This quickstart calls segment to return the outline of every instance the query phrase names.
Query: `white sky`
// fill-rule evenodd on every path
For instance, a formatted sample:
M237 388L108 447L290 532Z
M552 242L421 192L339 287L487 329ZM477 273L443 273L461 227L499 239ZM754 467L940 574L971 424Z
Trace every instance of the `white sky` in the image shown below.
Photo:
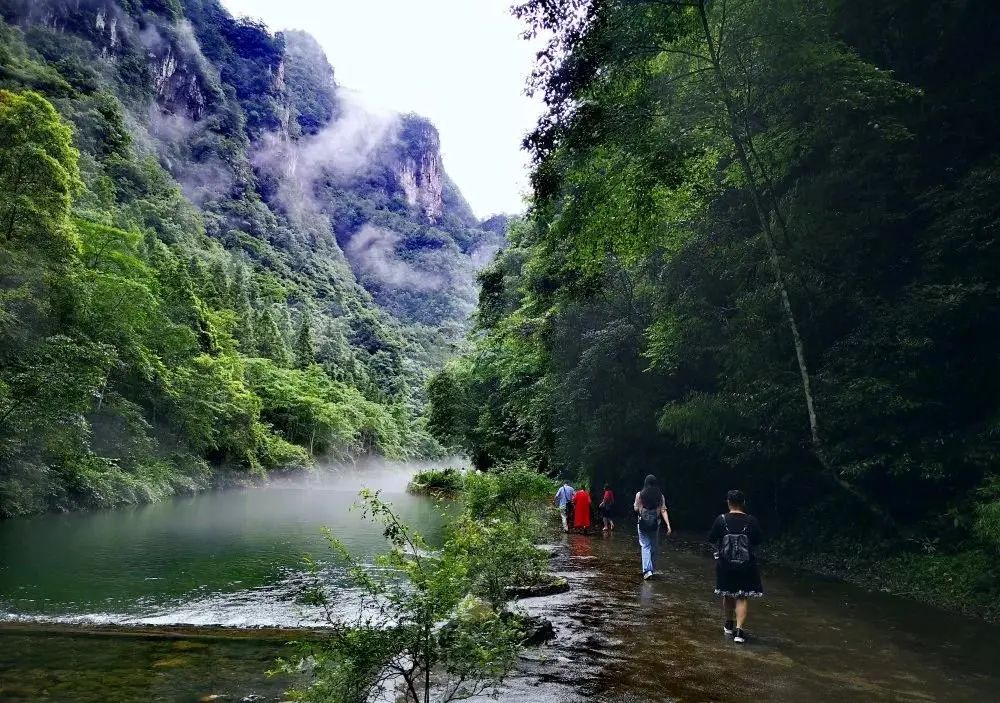
M338 84L358 91L370 102L402 112L415 112L430 118L440 131L445 167L480 218L499 212L517 213L523 209L522 197L527 191L527 155L519 149L522 137L534 124L541 109L539 100L522 95L537 46L520 39L521 24L509 14L510 0L222 0L231 13L263 19L272 30L303 29L317 38L332 64Z

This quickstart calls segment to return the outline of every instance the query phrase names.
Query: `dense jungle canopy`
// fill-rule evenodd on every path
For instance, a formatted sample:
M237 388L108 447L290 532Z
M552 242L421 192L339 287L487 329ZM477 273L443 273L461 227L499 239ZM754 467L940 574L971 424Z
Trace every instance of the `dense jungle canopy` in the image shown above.
M998 593L994 560L1000 544L999 337L1000 132L995 95L1000 94L1000 7L977 0L939 2L832 0L531 0L514 9L534 34L551 37L532 81L549 109L526 143L534 158L531 216L511 233L510 245L483 274L472 349L433 379L431 428L444 443L463 448L483 469L521 458L560 474L635 491L647 472L661 475L681 523L702 529L729 487L742 487L771 535L782 535L788 551L814 556L821 567L875 556L887 562L886 573L933 572L922 586L931 600L974 589L987 601Z

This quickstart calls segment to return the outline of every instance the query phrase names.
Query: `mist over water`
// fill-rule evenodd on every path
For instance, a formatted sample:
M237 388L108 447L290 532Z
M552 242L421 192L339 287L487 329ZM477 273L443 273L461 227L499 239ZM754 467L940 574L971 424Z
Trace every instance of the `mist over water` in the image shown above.
M386 548L380 528L363 520L359 512L351 508L363 486L381 492L403 518L432 542L440 537L443 521L439 506L432 500L407 494L405 488L413 473L425 467L455 465L461 460L399 464L382 460L364 460L355 464L329 465L309 474L277 480L265 486L208 493L123 510L33 517L0 522L0 621L47 621L89 623L218 625L248 627L286 627L322 624L318 612L302 608L294 602L304 583L303 556L311 553L324 567L324 575L342 607L350 608L354 595L331 557L322 529L327 526L357 557L368 558Z

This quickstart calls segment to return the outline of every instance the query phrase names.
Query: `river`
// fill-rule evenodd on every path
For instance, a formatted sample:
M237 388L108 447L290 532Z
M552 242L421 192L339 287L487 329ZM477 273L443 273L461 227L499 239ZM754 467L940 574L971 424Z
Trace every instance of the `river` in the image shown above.
M316 629L322 619L294 602L303 577L302 556L329 554L319 527L328 526L357 556L370 556L385 547L379 530L350 510L362 483L383 492L404 518L434 542L444 521L434 501L404 493L412 469L370 468L259 488L210 493L124 510L15 519L0 524L0 700L97 702L238 700L280 701L290 680L265 676L296 628ZM558 637L543 648L529 651L501 700L698 701L979 701L996 699L1000 684L991 626L837 582L779 569L765 571L768 598L752 606L749 645L739 649L723 638L710 582L711 558L666 544L659 566L664 573L651 583L641 583L632 535L620 531L613 537L559 536L553 567L574 585L569 594L523 602L527 610L553 618ZM345 584L340 607L351 608L350 590ZM326 576L336 585L342 576L329 564Z

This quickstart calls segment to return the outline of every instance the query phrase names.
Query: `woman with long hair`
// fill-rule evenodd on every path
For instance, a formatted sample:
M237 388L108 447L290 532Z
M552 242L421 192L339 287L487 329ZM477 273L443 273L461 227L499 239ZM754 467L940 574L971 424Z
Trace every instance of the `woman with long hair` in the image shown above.
M666 534L670 535L672 531L665 497L658 485L658 481L654 475L648 475L645 479L643 488L636 495L634 503L634 509L637 515L638 533L641 555L643 578L647 580L652 577L655 570L655 552L658 546L660 523L665 526Z

